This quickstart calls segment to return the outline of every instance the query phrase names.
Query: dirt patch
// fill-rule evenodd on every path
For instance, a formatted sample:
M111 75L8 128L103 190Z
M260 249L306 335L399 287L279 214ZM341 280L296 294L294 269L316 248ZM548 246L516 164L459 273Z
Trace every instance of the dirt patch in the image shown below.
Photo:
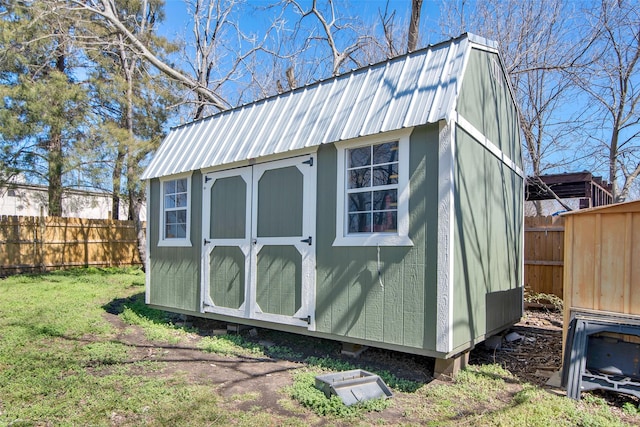
M545 386L550 377L562 367L562 313L542 309L540 310L527 310L520 322L504 333L500 347L495 349L482 344L472 351L470 358L470 362L475 364L496 363L505 368L522 381L541 386Z
M283 389L293 383L292 372L311 356L345 361L363 368L388 371L398 378L415 381L420 384L441 383L433 380L434 359L426 357L374 348L367 349L356 359L341 354L342 345L338 342L256 328L239 331L245 339L264 345L290 349L283 358L226 356L204 352L196 346L202 337L226 333L227 323L198 319L187 319L198 330L198 334L191 334L178 345L162 344L148 341L140 328L125 324L117 315L118 309L111 306L105 316L117 329L116 340L130 346L131 363L142 361L161 362L151 374L169 378L181 378L191 383L210 386L225 399L225 405L235 410L249 411L259 406L262 410L277 416L293 416L296 409L283 407L279 401L284 398ZM500 349L491 349L482 344L471 352L470 363L475 364L497 363L509 371L519 380L545 387L549 377L560 369L562 350L562 314L545 310L527 310L521 321L503 334L502 345ZM394 405L381 413L369 414L370 420L383 419L391 424L407 422L403 393L396 393ZM603 395L612 405L620 407L628 398L613 394ZM508 384L505 393L516 393L516 383ZM518 334L512 342L503 337L513 333ZM308 423L322 423L322 419Z

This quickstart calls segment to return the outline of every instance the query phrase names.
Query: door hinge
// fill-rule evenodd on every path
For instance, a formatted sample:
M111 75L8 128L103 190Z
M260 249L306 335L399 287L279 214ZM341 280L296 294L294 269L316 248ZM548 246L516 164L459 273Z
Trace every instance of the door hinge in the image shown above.
M308 323L306 324L311 324L311 316L309 315L308 316L301 318L297 318L300 320L305 321Z
M203 240L205 247L208 243L212 243L210 242L212 241L205 238Z
M314 160L313 162L313 157L310 157L309 160L302 162L304 164L308 164L309 166L313 166Z
M204 183L206 184L207 183L213 179L214 178L208 177L210 176L205 175Z
M301 240L301 242L308 243L309 246L313 245L312 244L312 238L310 235L308 239L305 239Z

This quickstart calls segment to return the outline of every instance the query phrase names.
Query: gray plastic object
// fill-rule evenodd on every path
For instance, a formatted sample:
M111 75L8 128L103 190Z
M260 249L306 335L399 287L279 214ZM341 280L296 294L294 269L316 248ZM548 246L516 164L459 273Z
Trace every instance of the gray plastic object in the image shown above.
M578 400L582 391L586 391L598 389L633 395L640 398L640 345L608 336L598 335L608 332L625 335L640 336L640 319L636 316L603 312L587 312L571 309L562 372L562 386L566 388L568 397Z
M378 398L389 398L393 396L392 392L379 376L363 370L359 369L315 376L315 386L320 390L328 397L332 395L338 395L346 406L361 402Z

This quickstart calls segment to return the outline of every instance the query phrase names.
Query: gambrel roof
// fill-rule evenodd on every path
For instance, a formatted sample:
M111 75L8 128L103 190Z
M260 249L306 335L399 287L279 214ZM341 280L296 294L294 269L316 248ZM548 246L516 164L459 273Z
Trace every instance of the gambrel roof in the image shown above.
M149 179L246 161L257 158L350 139L449 119L455 108L468 55L472 47L497 52L496 43L468 33L456 38L401 56L217 114L171 129L141 179Z

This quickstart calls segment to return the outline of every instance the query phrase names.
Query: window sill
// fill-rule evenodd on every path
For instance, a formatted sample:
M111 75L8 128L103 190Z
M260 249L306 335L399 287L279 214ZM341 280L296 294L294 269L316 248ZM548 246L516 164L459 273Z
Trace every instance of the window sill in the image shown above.
M192 247L192 244L190 240L186 239L168 239L164 240L160 240L157 245L159 247Z
M351 246L355 247L364 246L413 246L413 241L407 236L389 235L377 234L372 234L368 235L360 236L355 235L345 236L340 236L335 239L332 246L337 247Z

